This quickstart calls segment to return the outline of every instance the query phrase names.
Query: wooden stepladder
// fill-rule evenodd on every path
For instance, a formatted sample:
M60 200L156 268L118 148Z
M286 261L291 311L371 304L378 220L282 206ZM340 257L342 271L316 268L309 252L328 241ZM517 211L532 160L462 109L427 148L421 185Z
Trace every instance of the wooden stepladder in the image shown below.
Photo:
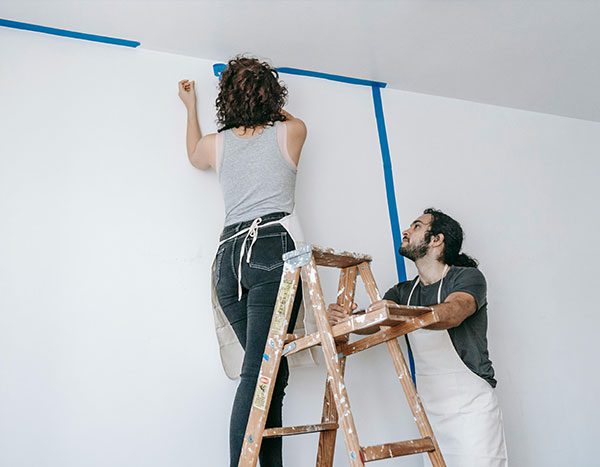
M263 438L320 432L316 467L332 467L337 429L342 429L350 466L357 467L371 461L427 452L433 467L445 467L444 460L410 375L397 338L417 329L428 326L439 320L430 307L381 306L362 314L354 315L332 327L329 323L317 268L323 266L340 268L340 276L337 301L341 306L353 303L357 277L361 276L370 300L374 302L381 299L370 266L371 256L344 252L307 245L284 255L284 268L245 436L239 463L239 467L256 467ZM346 357L382 343L386 344L421 436L419 439L361 447L353 417L344 380ZM321 424L264 429L281 358L317 345L321 345L327 370L327 376ZM300 337L286 333L300 278L310 297L306 312L314 312L318 332ZM367 329L379 329L375 333L348 344L349 333Z

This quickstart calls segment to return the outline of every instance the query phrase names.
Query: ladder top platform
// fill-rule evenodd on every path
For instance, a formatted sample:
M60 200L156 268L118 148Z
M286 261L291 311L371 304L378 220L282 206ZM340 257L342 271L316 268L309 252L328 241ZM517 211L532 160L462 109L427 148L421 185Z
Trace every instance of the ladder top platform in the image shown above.
M373 258L369 255L353 252L336 250L332 248L327 248L309 244L306 244L283 255L283 260L292 262L293 263L297 261L301 265L309 260L305 259L312 253L316 263L319 266L343 268L354 266L366 262L371 262Z

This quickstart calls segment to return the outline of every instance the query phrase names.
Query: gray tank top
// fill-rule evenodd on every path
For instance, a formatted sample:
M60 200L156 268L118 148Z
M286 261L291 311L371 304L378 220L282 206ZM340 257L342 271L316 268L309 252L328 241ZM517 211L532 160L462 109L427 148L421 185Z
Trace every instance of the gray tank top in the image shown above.
M217 143L218 172L225 205L225 226L244 221L248 221L272 212L292 212L295 204L295 194L296 168L285 152L280 149L277 134L283 130L284 134L286 129L284 123L276 122L275 126L266 126L260 134L250 137L239 137L231 130L222 131L221 149ZM286 143L283 137L284 149Z

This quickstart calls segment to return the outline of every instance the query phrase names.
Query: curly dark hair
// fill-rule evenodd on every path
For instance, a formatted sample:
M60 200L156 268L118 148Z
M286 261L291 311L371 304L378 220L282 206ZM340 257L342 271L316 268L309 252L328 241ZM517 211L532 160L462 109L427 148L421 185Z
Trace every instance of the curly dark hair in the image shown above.
M424 239L427 244L433 235L444 234L444 245L443 260L444 264L466 267L478 267L478 261L464 253L460 253L462 246L464 235L461 225L455 220L441 211L433 208L424 210L424 214L430 214L433 218L429 229L426 233Z
M222 72L219 88L219 93L216 101L218 132L237 127L254 128L258 126L272 126L277 121L284 121L285 117L281 112L286 102L288 92L286 86L280 82L278 72L267 63L254 58L238 56L228 62L226 69Z

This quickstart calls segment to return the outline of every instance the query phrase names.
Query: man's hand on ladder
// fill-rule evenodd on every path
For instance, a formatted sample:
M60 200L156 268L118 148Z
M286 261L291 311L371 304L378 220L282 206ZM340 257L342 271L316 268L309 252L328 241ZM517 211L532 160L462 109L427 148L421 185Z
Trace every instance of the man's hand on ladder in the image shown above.
M349 306L344 306L333 303L328 305L328 314L327 314L330 326L333 326L350 318L354 311L357 307L357 303L353 303Z

